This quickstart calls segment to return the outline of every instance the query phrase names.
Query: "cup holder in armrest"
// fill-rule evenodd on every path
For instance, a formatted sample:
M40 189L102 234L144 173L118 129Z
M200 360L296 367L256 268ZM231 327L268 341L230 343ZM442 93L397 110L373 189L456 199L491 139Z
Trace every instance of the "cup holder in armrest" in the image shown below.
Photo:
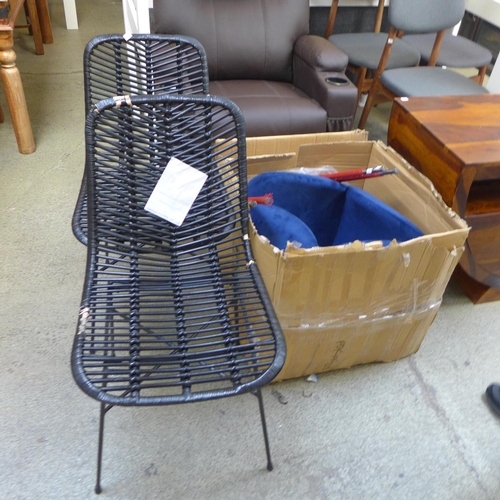
M328 77L324 79L327 83L336 86L341 86L348 85L350 81L346 78L342 77Z

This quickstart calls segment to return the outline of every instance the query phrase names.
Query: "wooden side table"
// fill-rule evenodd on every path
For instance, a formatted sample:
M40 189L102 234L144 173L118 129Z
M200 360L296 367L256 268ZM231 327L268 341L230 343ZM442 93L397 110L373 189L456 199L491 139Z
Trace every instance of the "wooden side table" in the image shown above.
M453 96L426 98L397 98L393 107L389 125L388 144L431 180L445 202L467 221L471 229L466 245L466 249L455 274L463 289L474 303L479 303L500 300L500 119L500 95L485 94L459 97Z

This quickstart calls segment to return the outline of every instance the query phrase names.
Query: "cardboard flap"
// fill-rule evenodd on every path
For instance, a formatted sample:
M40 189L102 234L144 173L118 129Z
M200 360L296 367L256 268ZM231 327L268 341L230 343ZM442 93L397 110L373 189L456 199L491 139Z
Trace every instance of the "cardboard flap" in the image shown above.
M249 230L251 242L252 253L257 264L260 273L262 277L268 293L272 301L274 300L274 289L278 272L279 258L279 250L272 246L266 238L258 234L251 220L249 222Z
M275 254L274 260L278 260L276 279L273 290L273 303L283 327L323 328L336 327L354 322L364 325L392 316L407 315L410 321L414 314L424 312L438 305L452 271L463 253L464 246L449 251L446 247L433 245L433 239L424 237L413 240L409 245L394 244L381 249L369 250L358 250L358 246L317 248L307 252L289 247L282 255Z
M262 156L247 157L247 177L250 179L255 176L268 171L272 169L274 171L287 170L294 167L296 155L293 152L288 154ZM269 168L271 164L273 168Z
M352 169L367 168L373 144L372 142L366 142L362 143L356 142L353 148L353 142L331 143L321 144L305 144L300 146L298 150L296 164L297 167L317 167L327 165L331 165L339 171Z
M388 169L398 168L398 174L369 180L365 180L363 189L372 194L396 210L415 224L426 234L432 234L444 232L456 229L464 229L468 234L468 225L459 216L444 203L441 196L435 189L431 181L406 162L401 156L381 142L376 142L373 148L370 160L370 167L384 163Z
M368 132L361 130L356 130L352 131L324 133L308 134L301 134L274 136L258 137L250 137L246 139L247 157L259 156L278 155L286 153L296 153L302 144L317 144L342 141L349 141L353 142L366 141L368 137Z

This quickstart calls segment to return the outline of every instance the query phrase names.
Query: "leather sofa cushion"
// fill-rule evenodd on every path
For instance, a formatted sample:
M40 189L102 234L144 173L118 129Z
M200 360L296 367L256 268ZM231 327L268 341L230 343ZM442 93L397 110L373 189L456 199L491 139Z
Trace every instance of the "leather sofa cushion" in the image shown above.
M243 79L260 79L292 82L292 54L295 41L301 36L309 33L309 0L154 0L155 32L190 36L200 41L207 53L210 80ZM288 21L283 22L284 15Z
M233 101L241 110L244 116L247 136L284 135L303 133L312 133L325 132L327 116L325 111L320 105L294 86L288 83L259 80L226 80L224 81L210 81L210 94L225 97Z

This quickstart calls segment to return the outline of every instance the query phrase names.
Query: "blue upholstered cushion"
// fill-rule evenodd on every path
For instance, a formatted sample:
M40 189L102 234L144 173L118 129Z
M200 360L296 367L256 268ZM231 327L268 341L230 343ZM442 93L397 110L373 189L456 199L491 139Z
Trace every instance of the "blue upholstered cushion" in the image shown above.
M281 249L286 248L288 241L292 243L298 243L303 248L311 248L319 245L313 233L308 226L297 217L286 210L276 205L257 205L251 209L251 214L252 220L259 233L267 237L271 244Z
M257 206L250 211L252 219L259 233L264 235L276 246L282 249L286 248L287 241L297 241L304 248L345 244L357 240L367 242L381 239L385 245L394 239L400 242L417 237L423 234L416 226L390 207L371 195L358 188L320 177L286 172L268 172L254 177L248 184L249 196L262 196L267 193L273 193L274 206Z
M303 221L314 233L320 246L327 246L331 245L337 231L345 201L346 186L336 182L320 177L288 172L266 172L255 177L249 181L248 188L249 196L260 196L267 193L273 193L274 205L283 208Z
M346 200L338 229L332 244L337 245L345 244L358 239L365 242L380 240L387 244L394 239L400 242L424 235L415 225L399 213L370 194L354 186L348 186Z

